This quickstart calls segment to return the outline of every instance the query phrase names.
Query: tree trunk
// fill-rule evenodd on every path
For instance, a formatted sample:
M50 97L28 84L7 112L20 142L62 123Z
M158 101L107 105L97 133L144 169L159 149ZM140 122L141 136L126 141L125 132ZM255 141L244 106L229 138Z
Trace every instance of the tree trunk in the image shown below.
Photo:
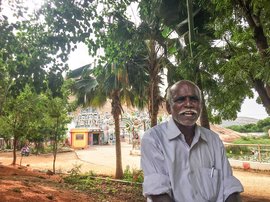
M157 56L156 47L156 43L155 41L151 39L149 43L149 77L150 75L149 94L150 98L149 99L149 111L151 122L151 127L157 125L157 117L159 109L160 101L160 92L158 84L159 84L159 76L160 68L159 59Z
M264 30L261 23L260 16L259 16L253 11L254 7L250 4L252 3L246 4L244 4L243 1L239 1L238 4L243 12L244 16L246 19L250 27L253 31L253 37L256 43L257 48L259 52L262 56L262 58L264 58L268 55L269 55L267 51L268 47L268 44L267 39L264 33Z
M202 92L202 106L200 118L200 122L201 126L206 128L209 129L210 129L210 125L209 122L207 110L205 103L205 100Z
M120 121L121 109L122 109L120 100L119 95L119 91L115 90L112 94L112 114L114 119L115 125L115 136L116 140L115 144L116 152L116 168L115 177L116 179L120 179L123 178L122 160L121 151L120 132Z
M13 160L12 165L16 165L16 156L17 158L16 153L18 139L16 136L17 135L14 135L13 144Z
M210 125L209 121L208 116L207 108L205 104L205 100L203 90L203 86L202 84L200 72L198 70L197 84L198 86L201 90L201 109L200 122L201 126L206 128L209 129L210 129Z
M193 62L193 65L196 67L195 72L196 79L195 79L198 86L201 90L201 98L202 104L201 108L200 122L201 126L206 128L210 129L210 127L207 110L205 103L204 95L203 93L203 89L200 71L199 66L199 62ZM194 60L193 56L194 46L193 44L195 40L194 23L193 15L193 11L192 0L188 0L186 1L187 5L188 20L189 38L190 56L192 59L193 60Z
M59 117L57 117L56 120L56 130L54 132L54 136L53 151L53 172L55 175L55 165L57 153L58 147L58 139L59 123Z
M54 151L53 153L53 173L55 174L56 169L55 168L56 157L56 153Z
M53 172L55 175L55 166L57 151L57 141L55 140L53 144Z
M261 99L262 103L266 110L269 115L270 115L270 97L267 92L266 88L264 86L263 82L261 80L255 79L253 81L255 89L258 93Z
M115 141L116 147L116 170L115 177L116 179L120 179L123 178L122 160L121 153L121 148L120 133L120 129L119 125L120 127L119 115L115 115L114 117L115 125L115 133L116 143Z
M151 127L155 126L156 124L157 126L157 119L159 108L159 101L160 103L159 98L159 88L157 83L155 82L153 82L152 86L153 86L151 95L150 112L151 116L150 114L151 120Z

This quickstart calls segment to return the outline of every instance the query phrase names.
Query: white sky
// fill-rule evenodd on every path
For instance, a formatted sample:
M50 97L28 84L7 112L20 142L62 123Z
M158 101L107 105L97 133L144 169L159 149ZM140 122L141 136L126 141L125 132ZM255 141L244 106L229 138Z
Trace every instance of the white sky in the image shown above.
M68 63L69 68L72 70L93 62L94 62L93 58L88 54L88 49L86 45L82 43L78 44L77 45L77 49L73 52L70 53Z
M238 114L238 117L247 117L259 119L263 119L268 117L268 113L267 115L265 108L261 105L257 104L256 101L257 94L256 92L254 98L250 99L246 98L243 104L242 105L241 110Z

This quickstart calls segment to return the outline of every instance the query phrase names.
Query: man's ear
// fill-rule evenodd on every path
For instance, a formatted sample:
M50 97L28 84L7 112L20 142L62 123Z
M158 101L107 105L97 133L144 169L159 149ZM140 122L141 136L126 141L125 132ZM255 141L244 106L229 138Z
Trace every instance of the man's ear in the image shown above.
M171 107L169 102L167 100L166 103L166 109L169 114L171 114Z

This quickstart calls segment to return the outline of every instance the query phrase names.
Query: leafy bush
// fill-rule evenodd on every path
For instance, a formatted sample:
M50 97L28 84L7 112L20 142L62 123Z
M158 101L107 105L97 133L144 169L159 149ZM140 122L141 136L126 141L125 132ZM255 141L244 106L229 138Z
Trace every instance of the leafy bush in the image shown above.
M245 132L262 132L262 128L261 130L256 124L247 124L245 125L236 125L228 127L228 128L238 132L244 133Z
M132 172L129 167L128 165L124 171L124 175L123 180L124 180L132 182L137 182L142 183L143 181L143 174L142 170L133 169Z
M81 172L81 168L82 164L76 165L76 164L72 166L74 166L69 172L71 176L79 176L79 175Z
M251 152L250 148L249 150L248 147L244 146L234 145L230 145L226 147L226 149L227 155L231 156L232 155L237 155L250 154Z

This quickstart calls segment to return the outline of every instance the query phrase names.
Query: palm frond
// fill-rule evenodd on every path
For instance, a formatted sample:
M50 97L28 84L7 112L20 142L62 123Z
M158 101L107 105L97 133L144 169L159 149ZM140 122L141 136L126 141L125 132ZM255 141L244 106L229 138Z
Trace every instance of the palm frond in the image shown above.
M72 70L67 73L67 78L78 78L84 74L82 73L90 69L91 69L91 64L86 64L88 65L85 65L76 69Z

